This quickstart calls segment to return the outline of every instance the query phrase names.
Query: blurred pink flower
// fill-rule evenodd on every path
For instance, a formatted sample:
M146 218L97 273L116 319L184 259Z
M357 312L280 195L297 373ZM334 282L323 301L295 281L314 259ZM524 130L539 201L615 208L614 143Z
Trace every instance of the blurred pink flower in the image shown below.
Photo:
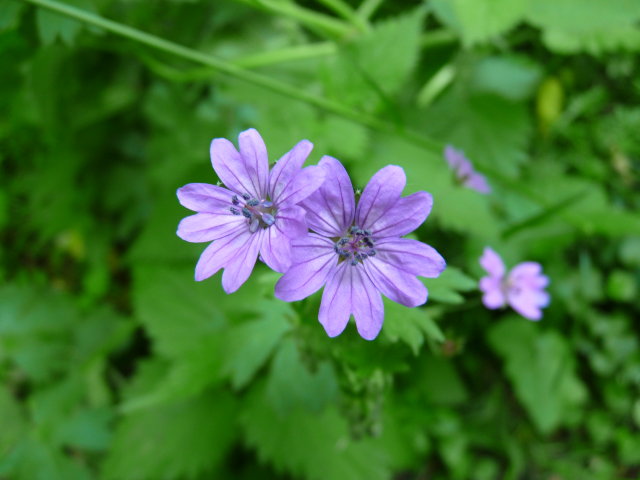
M479 286L483 294L483 304L490 309L495 309L503 307L508 304L518 313L529 320L539 320L543 317L541 309L549 304L550 298L548 293L543 289L550 283L548 277L542 274L542 266L536 262L524 262L517 265L506 275L505 265L499 255L492 248L486 247L480 259L480 265L486 270L489 275L481 278Z
M462 151L458 150L451 146L447 145L444 152L445 158L451 169L453 170L457 180L460 184L481 193L486 194L490 193L491 189L487 181L485 176L475 171L471 163L466 157Z

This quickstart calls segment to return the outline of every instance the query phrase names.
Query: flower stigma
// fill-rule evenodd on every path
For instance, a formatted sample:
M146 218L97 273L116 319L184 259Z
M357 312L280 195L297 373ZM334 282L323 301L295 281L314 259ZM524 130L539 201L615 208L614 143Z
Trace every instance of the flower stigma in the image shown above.
M353 267L362 262L368 257L376 256L376 251L374 248L374 242L371 237L371 232L368 230L364 230L357 226L352 226L346 235L337 240L334 246L334 250L340 257L339 262L348 261Z
M229 209L233 215L242 215L247 219L249 226L250 233L255 233L260 228L267 228L275 223L275 215L277 210L274 205L270 200L258 200L247 193L241 194L242 200L235 194L232 198L232 205Z

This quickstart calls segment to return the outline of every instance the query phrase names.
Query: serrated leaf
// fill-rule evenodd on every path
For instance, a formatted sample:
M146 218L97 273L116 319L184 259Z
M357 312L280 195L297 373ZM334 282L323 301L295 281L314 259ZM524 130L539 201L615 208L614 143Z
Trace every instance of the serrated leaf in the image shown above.
M568 53L584 50L596 53L626 47L632 49L640 49L640 40L635 24L640 17L640 4L634 0L613 0L609 2L600 2L596 0L537 0L530 3L527 14L528 21L543 29L543 38L549 47L558 51Z
M288 304L277 300L272 301L262 300L258 308L269 314L262 318L250 321L234 327L225 332L226 341L224 343L225 352L222 367L223 373L230 376L233 387L237 389L244 387L268 359L285 333L290 329L290 323L287 317L295 314Z
M390 476L387 455L380 445L369 439L357 441L350 439L346 423L333 408L328 408L320 413L311 414L301 408L293 409L284 416L279 415L264 398L264 388L256 388L246 404L240 418L248 445L256 450L261 461L270 463L277 471L286 472L294 476L314 480L336 479L343 480L387 480Z
M538 429L544 433L549 433L562 424L566 414L584 402L587 394L586 389L575 373L572 357L567 344L563 337L554 331L541 332L538 326L520 319L510 319L497 324L489 330L488 337L490 345L503 359L505 363L504 368L507 376L514 387L517 397L526 409Z
M407 80L418 59L421 27L425 11L417 9L411 13L378 23L367 33L341 48L335 62L329 65L325 74L325 84L330 96L338 98L343 102L369 110L381 104L388 104L391 98Z
M528 8L529 0L438 0L434 2L435 10L439 17L460 32L464 44L468 46L489 40L509 30L521 21Z
M184 402L160 406L131 414L122 419L115 433L112 445L104 465L104 478L118 480L125 478L133 480L217 478L217 470L235 438L235 403L231 395L225 392L215 391Z
M424 342L425 338L429 338L440 343L445 340L444 335L437 324L424 309L418 308L409 308L386 299L384 299L385 311L385 321L383 325L383 333L393 342L402 341L408 345L412 350L417 356Z
M58 13L52 12L44 8L39 8L36 12L36 21L40 38L44 44L50 44L56 41L58 38L68 45L72 44L76 37L83 27L81 22ZM92 0L64 0L65 3L83 10L87 11L96 12Z
M272 361L265 392L265 397L280 416L284 416L292 410L299 409L313 413L320 412L327 406L334 402L338 393L338 386L332 367L326 362L321 363L312 371L304 364L292 339L288 338L281 343Z
M449 266L436 278L430 279L423 279L423 283L428 287L430 299L444 303L457 304L462 303L465 299L457 292L464 292L473 290L477 288L477 282L455 267Z

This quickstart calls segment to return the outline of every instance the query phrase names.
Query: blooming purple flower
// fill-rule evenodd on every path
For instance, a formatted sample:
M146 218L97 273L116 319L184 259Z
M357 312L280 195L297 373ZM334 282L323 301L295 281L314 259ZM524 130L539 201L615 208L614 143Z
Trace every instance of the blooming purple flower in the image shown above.
M427 218L432 206L432 196L426 192L418 192L406 197L400 197L406 182L404 170L397 166L387 166L376 173L365 188L356 207L352 184L346 171L338 160L325 155L318 164L326 171L326 182L303 202L307 215L307 222L314 232L293 242L293 265L277 283L275 293L278 298L287 301L299 300L312 294L324 286L319 315L319 320L329 336L334 337L342 333L353 313L359 334L367 340L373 340L381 330L384 313L381 293L394 301L410 307L421 305L427 301L427 289L415 276L436 277L445 269L445 261L435 249L416 240L400 238L416 229Z
M313 166L300 169L313 147L309 141L302 140L280 159L270 172L266 147L259 133L253 128L239 134L239 153L228 139L217 138L212 141L210 151L213 168L227 188L203 183L192 183L178 189L177 194L182 205L198 213L185 218L179 223L177 235L189 242L213 242L202 253L195 269L195 280L200 281L213 275L223 267L222 285L227 294L236 291L246 280L252 271L258 256L270 267L279 272L287 271L291 263L291 240L307 234L305 210L298 204L317 189L324 181L324 169Z
M536 262L524 262L517 265L506 275L506 270L503 262L499 255L487 246L479 262L489 275L484 277L480 281L480 288L483 293L483 304L490 309L495 309L503 307L508 304L521 315L530 320L539 320L543 317L541 309L549 304L550 298L548 293L544 289L549 283L548 277L542 274L542 266Z
M470 161L465 157L464 152L460 151L449 145L447 145L444 152L445 158L450 168L454 171L457 181L461 184L480 193L487 194L492 191L487 181L485 176L475 171Z

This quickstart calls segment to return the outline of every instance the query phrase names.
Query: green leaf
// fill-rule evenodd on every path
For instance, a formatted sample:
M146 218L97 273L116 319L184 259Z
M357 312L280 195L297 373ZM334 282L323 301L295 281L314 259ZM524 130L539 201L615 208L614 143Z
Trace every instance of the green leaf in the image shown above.
M457 292L464 292L473 290L477 288L477 282L455 267L448 266L439 277L431 279L423 279L423 283L428 287L430 300L453 304L459 304L463 302L465 298Z
M468 401L468 392L452 360L442 358L433 356L426 356L419 368L417 375L423 393L428 402L437 405L457 405Z
M576 375L573 358L566 342L562 336L555 331L539 332L540 326L524 320L516 318L499 322L488 331L488 339L491 346L503 359L505 371L515 390L516 395L526 409L537 428L544 433L549 433L566 421L566 416L587 399L587 391Z
M484 58L475 65L472 72L471 85L474 90L478 92L494 93L512 101L521 101L532 97L541 78L542 72L540 66L522 56L493 56Z
M289 304L275 300L271 301L263 300L256 307L266 313L264 317L235 326L228 330L225 334L227 339L224 343L225 352L222 367L223 373L230 376L232 385L236 389L246 386L252 379L258 370L262 367L290 327L287 317L291 317L294 313Z
M78 21L40 7L36 12L36 21L40 38L44 44L51 44L58 38L67 44L72 45L76 37L83 28L83 24ZM63 2L87 11L95 12L92 0L65 0Z
M343 480L360 480L364 478L372 480L386 480L391 476L385 451L371 439L356 441L350 439L346 421L340 417L334 408L328 408L321 412L312 413L300 408L292 409L283 416L278 414L264 398L265 393L264 388L256 388L245 405L241 418L247 444L256 450L261 462L269 462L278 472L286 472L293 476L314 480L336 479Z
M521 21L527 10L529 0L436 0L433 5L437 14L441 19L460 32L463 42L467 46L488 41L512 28Z
M19 19L25 5L23 2L16 0L6 0L0 7L0 31L7 30L14 28L18 25Z
M327 406L333 404L338 394L338 386L331 364L324 360L311 371L300 356L295 343L291 338L287 338L281 344L273 359L266 386L265 397L279 416L283 417L292 410L299 409L310 412L320 412Z
M607 3L596 0L538 0L530 2L527 14L527 18L530 22L544 30L543 38L549 47L560 52L569 53L584 50L596 53L625 47L636 50L640 47L640 36L635 24L640 17L640 4L634 0L613 0Z
M402 341L408 345L416 356L424 343L425 338L429 338L440 343L446 339L437 324L423 308L409 308L384 298L385 314L385 321L383 325L383 333L393 342Z
M104 466L104 478L118 480L125 478L132 480L218 478L216 473L236 437L235 420L235 403L233 397L227 392L215 391L187 401L152 408L125 416L119 424L114 436L113 442Z
M339 50L339 55L335 62L327 67L324 78L329 95L349 104L370 110L381 104L389 102L407 80L418 59L421 28L425 12L421 9L417 9L410 13L378 23L367 33L359 37Z

